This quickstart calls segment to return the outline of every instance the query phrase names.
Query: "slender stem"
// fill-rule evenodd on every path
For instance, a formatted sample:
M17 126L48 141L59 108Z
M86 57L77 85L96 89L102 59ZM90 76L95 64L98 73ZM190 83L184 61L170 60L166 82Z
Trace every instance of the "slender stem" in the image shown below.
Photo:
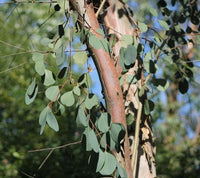
M142 112L142 104L143 103L139 102L139 106L137 114L136 122L135 131L135 137L134 144L132 144L133 155L132 156L131 165L134 173L135 171L136 173L135 169L136 171L137 159L138 152L139 138L140 124Z

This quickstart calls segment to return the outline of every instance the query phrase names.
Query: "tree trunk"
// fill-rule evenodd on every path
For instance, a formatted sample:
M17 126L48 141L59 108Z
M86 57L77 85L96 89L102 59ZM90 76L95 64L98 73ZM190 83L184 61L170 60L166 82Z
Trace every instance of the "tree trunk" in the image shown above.
M149 114L148 116L141 112L141 122L138 118L140 129L139 135L134 138L134 132L135 130L134 125L136 125L136 118L132 126L127 130L126 117L129 113L135 118L138 116L140 105L142 110L143 103L146 98L146 94L144 94L142 98L139 98L139 91L143 84L142 62L138 56L134 65L126 74L123 74L124 80L123 86L120 88L119 77L122 77L122 69L119 63L120 54L119 53L121 46L121 36L125 34L129 34L135 37L139 41L139 34L138 29L134 29L133 26L134 20L130 17L125 5L120 1L111 0L107 1L95 1L95 6L98 10L95 17L95 10L92 1L74 0L70 0L73 9L77 11L79 15L79 20L82 26L86 26L94 34L99 38L100 38L99 34L95 31L100 27L100 22L106 35L115 34L117 38L117 42L112 50L112 57L102 49L97 50L93 48L87 43L88 48L96 65L100 78L104 92L107 109L112 119L113 123L117 122L123 124L126 130L126 134L124 142L124 158L120 153L116 157L120 163L125 169L129 178L138 177L145 178L152 177L156 177L155 164L154 155L155 157L155 150L153 144L153 136L151 128L151 120ZM139 69L140 72L140 78L136 84L129 84L126 80L128 74L134 76ZM139 145L136 144L137 148L136 153L133 153L134 149L134 142L138 136ZM132 144L129 143L128 137L133 138Z

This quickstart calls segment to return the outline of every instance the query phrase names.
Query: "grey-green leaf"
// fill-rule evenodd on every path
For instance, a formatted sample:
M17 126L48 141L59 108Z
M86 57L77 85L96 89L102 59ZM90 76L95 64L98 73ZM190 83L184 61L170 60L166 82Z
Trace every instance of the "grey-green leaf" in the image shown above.
M99 130L100 131L104 133L108 131L110 127L110 121L108 117L108 114L106 113L102 113L100 117L97 122L97 126Z
M107 152L104 153L105 160L104 164L101 170L100 171L101 174L104 175L111 175L114 171L116 167L117 162L114 156L111 154Z
M38 86L35 81L36 81L35 77L34 79L30 85L29 86L26 92L25 97L25 101L26 105L28 105L33 102L35 98L37 95L38 90Z
M61 102L68 107L72 106L74 104L75 100L74 96L72 91L71 91L64 93L61 97Z
M41 61L37 61L35 64L35 69L36 71L40 76L44 75L45 71L45 66L43 60Z
M45 76L44 81L44 85L47 86L51 85L55 83L55 78L54 80L53 73L49 70L45 69Z
M59 128L58 123L54 115L49 107L48 108L47 116L46 120L49 126L50 127L57 132L58 130L59 132Z
M139 28L141 32L146 32L148 30L148 26L145 24L141 22L138 22L138 28Z
M88 109L92 109L94 106L98 104L98 97L97 96L93 94L91 94L87 95L87 96L84 103L85 103L85 107Z
M91 146L93 150L97 153L99 152L99 145L96 134L95 134L94 130L90 129L92 130L89 132L89 141Z
M53 101L55 101L58 97L59 99L60 94L59 93L59 87L57 86L52 86L48 88L47 88L45 92L46 97L50 100Z
M89 42L92 47L96 49L100 49L102 46L101 42L100 41L97 36L96 36L92 34L89 38Z
M87 55L86 51L82 51L84 52L76 52L73 57L74 58L74 62L80 66L80 67L84 67L83 66L87 61L88 58Z
M112 123L111 126L111 130L110 131L112 139L116 142L114 143L120 143L120 141L124 138L125 134L125 129L122 124L118 123Z
M87 127L89 122L89 119L87 118L82 105L80 107L79 105L78 113L76 119L77 126L78 125L84 125L82 126Z

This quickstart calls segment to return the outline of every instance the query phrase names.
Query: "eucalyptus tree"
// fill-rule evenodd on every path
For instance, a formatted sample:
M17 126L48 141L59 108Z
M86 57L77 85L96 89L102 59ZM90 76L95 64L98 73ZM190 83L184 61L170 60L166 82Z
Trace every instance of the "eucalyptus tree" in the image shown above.
M199 12L198 1L180 1L172 0L170 4L163 0L159 0L156 4L158 8L149 5L144 15L148 15L151 22L147 21L145 17L136 18L130 4L119 0L99 0L95 1L87 0L49 1L50 6L48 10L50 14L49 18L54 19L54 26L47 36L39 37L40 43L44 45L43 50L34 50L32 60L36 73L25 93L25 104L30 105L38 95L40 79L45 88L44 94L49 101L39 114L40 134L44 133L47 126L59 132L59 125L54 113L63 113L65 109L73 106L77 108L76 124L83 128L82 141L86 151L90 152L89 165L94 167L95 171L104 176L125 177L156 177L156 170L155 157L156 151L154 142L155 138L153 134L151 113L154 109L155 103L149 99L149 94L153 90L165 91L172 86L169 81L173 79L176 88L183 94L188 93L189 81L193 82L193 63L192 48L198 48L198 41L195 34L199 32ZM90 74L97 69L104 99L100 102L98 96L92 92L92 80ZM87 67L78 78L72 71L77 65L81 68ZM175 73L175 77L171 77L164 69L171 65L169 73ZM92 69L88 62L91 57L96 69ZM27 1L36 4L41 1ZM32 39L39 39L33 33ZM42 26L43 22L37 25ZM58 69L53 71L53 67Z

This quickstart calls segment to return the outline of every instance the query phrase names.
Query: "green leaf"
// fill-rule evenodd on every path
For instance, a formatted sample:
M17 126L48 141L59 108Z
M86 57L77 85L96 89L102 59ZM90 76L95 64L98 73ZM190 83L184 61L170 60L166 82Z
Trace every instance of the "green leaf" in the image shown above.
M128 34L126 34L122 36L120 42L121 40L121 47L127 48L128 45L132 45L133 43L133 39L132 35Z
M45 126L46 124L47 122L50 128L51 127L53 130L58 131L59 129L59 127L57 121L50 108L48 107L50 106L48 106L44 108L41 113L39 117L39 124L41 125L41 129L40 134L42 134Z
M131 84L133 84L137 82L137 79L135 75L128 74L126 77L127 82Z
M94 106L98 104L98 97L97 96L93 94L91 94L87 95L87 96L84 103L85 103L85 107L88 109L92 109Z
M139 96L141 97L144 93L146 88L146 84L144 85L143 85L139 92Z
M97 153L99 152L99 144L96 136L94 130L90 129L92 130L89 132L89 142L93 150Z
M42 38L40 42L42 45L47 46L53 41L48 38Z
M60 130L59 129L58 123L54 115L49 107L48 106L48 111L46 120L48 125L49 125L49 127L56 131L56 132Z
M97 122L97 126L99 130L100 131L104 133L108 131L110 127L111 120L109 118L107 113L101 113L101 115L98 120Z
M119 123L112 123L111 126L111 131L110 129L111 136L115 143L120 143L120 141L124 138L125 134L125 129L123 125Z
M46 120L48 111L48 106L44 108L40 114L39 119L39 123L41 126L46 124Z
M56 64L59 65L63 64L63 63L65 59L65 47L66 46L62 45L56 50Z
M100 29L96 29L97 34L98 32L103 38L104 34L103 30L99 28Z
M83 87L90 88L92 84L92 80L90 75L88 74L90 73L85 73L79 77L78 81L79 85Z
M76 121L77 125L84 125L82 126L87 127L89 123L89 119L87 118L83 108L83 106L79 106L77 117L76 116Z
M97 36L96 36L92 34L89 38L89 42L92 47L96 49L100 49L102 46L101 42L100 41Z
M51 85L55 83L55 80L53 74L50 70L45 69L44 80L44 85L47 86Z
M86 51L82 51L84 52L76 52L73 57L74 58L74 62L80 66L80 67L84 67L83 66L87 61L88 57Z
M75 95L80 96L81 92L79 87L78 86L74 86L73 90L74 94L77 94Z
M45 71L45 66L43 60L41 61L37 61L35 64L35 69L36 71L40 76L44 75Z
M158 14L156 10L157 9L151 8L149 10L152 15L156 17L158 16Z
M148 100L145 100L144 105L144 113L147 115L151 114L150 113L150 108Z
M136 48L132 45L128 45L128 47L126 48L121 48L120 51L120 63L123 68L125 68L125 67L130 65L134 63L136 58L137 54Z
M60 94L59 93L59 87L57 86L52 86L48 88L47 88L45 92L46 97L50 100L53 101L54 101L59 98Z
M98 160L96 168L96 172L99 172L102 168L105 161L105 156L104 152L101 151L101 149L99 149L99 153Z
M61 100L62 104L66 105L68 107L72 106L74 104L75 100L74 96L72 91L70 91L65 93L61 96Z
M126 119L126 121L127 125L131 125L134 121L134 117L131 115L133 114L129 114Z
M26 92L25 97L25 101L26 105L28 105L32 103L37 95L38 90L38 86L35 81L36 81L35 77L34 79L30 85L29 86Z
M167 30L169 30L169 25L167 24L168 23L163 20L158 20L161 26Z
M122 178L127 178L127 175L125 169L122 167L121 166L117 161L117 172L120 176ZM118 176L117 175L117 177L118 177Z
M44 57L44 54L38 53L33 53L32 58L34 62L43 61Z
M101 43L101 47L105 50L103 51L109 52L110 50L109 49L109 45L107 41L108 40L103 39L102 37L100 41Z
M117 163L117 162L114 156L111 154L107 152L105 152L104 155L105 159L104 164L101 170L100 171L101 174L104 175L111 175L114 171L116 167Z
M113 150L114 149L116 144L113 139L112 140L111 133L109 132L105 132L107 133L104 133L100 141L101 147L105 149L106 150Z
M153 83L154 85L155 86L156 86L158 90L162 91L166 90L169 86L169 84L167 80L163 79L155 79Z
M148 26L145 24L141 22L138 22L138 27L140 30L140 31L144 33L145 32L148 30Z
M83 133L82 142L84 147L86 151L91 151L92 149L92 148L89 141L89 134L91 130L90 127L87 127Z

